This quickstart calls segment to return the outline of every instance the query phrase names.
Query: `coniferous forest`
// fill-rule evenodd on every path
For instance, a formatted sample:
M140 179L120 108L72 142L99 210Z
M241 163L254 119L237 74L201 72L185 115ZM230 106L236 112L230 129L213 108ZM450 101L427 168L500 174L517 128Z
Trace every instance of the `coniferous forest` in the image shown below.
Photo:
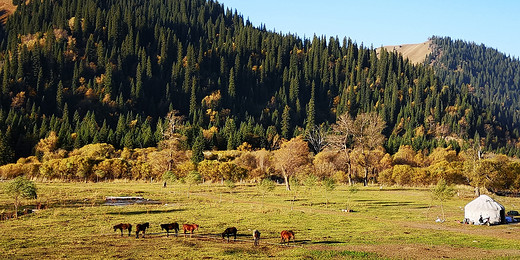
M482 108L487 113L475 116L475 134L485 138L485 144L488 150L497 150L502 153L519 156L512 140L519 137L520 115L520 61L516 58L512 58L482 44L468 43L461 40L454 40L450 38L432 37L434 49L425 62L433 66L437 76L442 80L443 84L459 87L461 93L469 93L474 99L473 106Z
M178 132L184 137L180 145L185 149L210 150L232 150L246 143L253 149L279 149L279 140L306 134L317 126L327 130L344 112L354 117L362 113L376 112L386 123L383 133L385 153L394 154L403 146L428 153L439 147L459 150L476 143L481 144L485 150L519 157L519 61L484 46L433 36L434 51L424 64L413 64L397 53L379 50L359 44L353 39L318 36L303 38L270 30L262 26L254 26L240 14L214 1L196 0L165 1L161 0L45 0L41 1L19 1L17 9L4 24L0 48L0 87L0 165L36 154L36 145L52 132L56 133L58 147L69 151L94 143L108 143L117 149L155 147L163 138L168 125L167 114L175 109L183 120Z

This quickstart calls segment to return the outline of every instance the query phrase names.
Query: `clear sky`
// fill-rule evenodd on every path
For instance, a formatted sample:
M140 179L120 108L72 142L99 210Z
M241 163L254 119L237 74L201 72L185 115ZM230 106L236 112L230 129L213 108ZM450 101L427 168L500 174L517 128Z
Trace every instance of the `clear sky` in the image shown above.
M302 37L310 38L314 35L337 36L341 39L346 36L360 44L377 47L388 45L394 45L425 42L431 35L444 36L474 42L478 44L482 43L512 56L520 57L520 1L516 0L501 1L467 0L432 0L428 1L416 0L312 0L219 0L226 7L237 11L256 26L264 24L266 29L284 33L292 33Z

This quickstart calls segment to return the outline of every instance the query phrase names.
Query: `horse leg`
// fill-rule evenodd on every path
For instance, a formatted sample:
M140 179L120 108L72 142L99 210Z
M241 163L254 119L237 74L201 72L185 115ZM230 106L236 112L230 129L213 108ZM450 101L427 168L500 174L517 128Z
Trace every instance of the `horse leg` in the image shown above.
M121 234L121 238L123 235L123 229L120 229Z
M169 237L169 229L166 229L167 233L167 237Z
M137 230L136 233L136 239L140 238L139 237L139 230Z

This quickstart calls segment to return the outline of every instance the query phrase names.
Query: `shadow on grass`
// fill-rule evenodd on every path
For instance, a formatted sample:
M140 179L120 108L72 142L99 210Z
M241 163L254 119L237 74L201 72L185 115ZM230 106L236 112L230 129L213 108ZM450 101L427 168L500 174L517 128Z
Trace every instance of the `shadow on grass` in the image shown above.
M294 241L295 244L313 244L310 242L312 241L308 239L306 240L295 240L290 242L291 245Z
M382 189L380 188L376 188L373 190L382 191L391 191L389 192L396 191L421 191L426 189L424 188L415 188L411 187L403 188L396 188L386 187Z
M374 205L386 207L394 207L403 206L416 205L415 203L406 201L405 202L391 201L376 201L368 203L367 203L369 207L371 204Z
M292 200L294 199L287 199L283 201L287 202L297 202L302 201L306 201L309 199L298 198L296 199Z
M109 212L106 214L113 215L130 215L149 214L155 214L168 213L175 212L184 211L184 209L167 209L163 210L143 210L137 211L119 212Z
M312 242L308 244L323 244L327 245L338 244L343 244L347 242L341 241L315 241L317 242Z
M361 203L365 203L367 206L372 208L381 206L384 207L391 207L408 206L412 206L412 208L419 209L425 209L430 207L424 204L420 204L408 201L400 201L402 202L394 201L382 201L371 199L359 199L354 201Z

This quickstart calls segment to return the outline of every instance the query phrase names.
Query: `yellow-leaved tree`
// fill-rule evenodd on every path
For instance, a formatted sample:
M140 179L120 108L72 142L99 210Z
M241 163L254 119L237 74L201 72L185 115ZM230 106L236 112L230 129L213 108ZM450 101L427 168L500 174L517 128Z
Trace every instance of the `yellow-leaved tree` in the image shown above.
M295 174L297 169L301 166L306 165L309 161L309 155L308 144L301 138L303 137L298 136L288 141L282 142L280 149L274 151L274 156L276 168L280 170L284 178L286 186L286 189L290 191L290 178Z

